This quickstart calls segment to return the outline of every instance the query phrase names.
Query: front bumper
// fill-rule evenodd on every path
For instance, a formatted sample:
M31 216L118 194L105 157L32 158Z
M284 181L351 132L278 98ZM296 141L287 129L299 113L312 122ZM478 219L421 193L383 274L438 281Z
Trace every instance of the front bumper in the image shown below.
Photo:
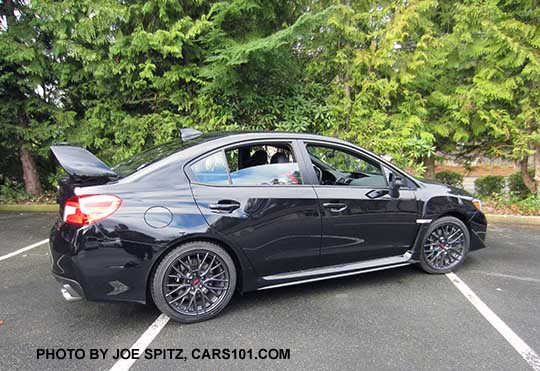
M476 211L469 220L469 224L471 232L471 243L470 250L472 251L484 248L486 247L485 241L487 230L487 220L484 213L480 211Z

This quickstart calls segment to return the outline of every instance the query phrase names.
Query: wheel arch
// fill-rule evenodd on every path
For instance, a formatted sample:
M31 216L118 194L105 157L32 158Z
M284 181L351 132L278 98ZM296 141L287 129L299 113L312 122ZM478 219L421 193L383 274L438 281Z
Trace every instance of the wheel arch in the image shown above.
M245 262L239 255L237 251L224 241L214 236L194 234L195 235L189 235L175 241L159 252L159 256L154 260L146 278L146 303L153 303L151 292L151 281L159 264L167 255L170 252L174 249L182 245L190 242L199 241L214 243L224 249L229 255L233 261L237 275L237 281L235 290L237 290L241 293L245 292L245 283L247 280L246 275L250 269L249 263Z
M446 217L451 216L456 218L463 222L466 226L469 231L470 234L471 232L470 220L467 216L467 215L457 210L450 210L440 215L433 219L433 221L434 221L443 217Z
M471 201L455 195L442 195L438 193L432 194L434 195L429 194L425 196L425 201L421 211L422 218L428 219L432 222L443 217L451 216L457 218L465 224L469 232L472 233L473 229L471 223L471 218L476 211L476 209Z
M430 223L423 224L419 230L415 241L411 260L418 261L421 247L422 247L422 243L428 228L432 223L441 218L450 216L456 218L464 223L469 233L472 237L473 233L472 226L471 228L470 220L465 213L455 209L450 209L442 212L436 216L432 217Z
M450 272L463 264L466 254L470 251L472 232L470 224L466 214L453 210L449 210L434 217L429 224L425 224L422 232L422 236L415 252L416 253L415 260L425 272L433 274L442 274ZM422 252L424 248L424 240L427 238L428 234L434 232L439 226L436 222L446 223L450 222L454 224L458 223L455 219L461 222L465 227L463 234L467 236L467 244L463 244L462 248L462 252L458 252L459 256L457 259L454 255L454 260L450 260L446 264L443 257L442 262L443 266L433 266L427 257ZM455 222L451 222L453 218Z

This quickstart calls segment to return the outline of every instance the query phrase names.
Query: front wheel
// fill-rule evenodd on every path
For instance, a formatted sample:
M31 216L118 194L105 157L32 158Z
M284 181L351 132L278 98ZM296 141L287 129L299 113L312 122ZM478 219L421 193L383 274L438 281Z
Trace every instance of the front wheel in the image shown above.
M166 255L157 268L152 281L152 297L157 307L172 319L184 323L191 323L206 320L215 316L224 309L232 297L236 286L236 272L234 264L231 258L224 249L213 243L202 241L196 241L187 243L176 248Z
M467 227L462 221L454 217L449 216L438 219L431 224L428 229L423 240L419 262L422 269L428 273L437 274L442 274L450 272L462 265L469 250L470 242L470 235Z

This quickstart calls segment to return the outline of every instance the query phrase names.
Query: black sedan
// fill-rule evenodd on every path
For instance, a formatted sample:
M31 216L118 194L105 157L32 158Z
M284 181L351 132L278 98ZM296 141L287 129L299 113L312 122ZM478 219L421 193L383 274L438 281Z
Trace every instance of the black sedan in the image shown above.
M52 146L52 152L69 176L60 183L60 217L51 231L50 240L53 274L61 284L62 293L67 300L79 299L155 303L160 310L174 320L187 323L209 319L223 310L236 290L242 293L398 267L415 263L428 273L447 273L460 267L469 251L483 248L487 225L480 202L461 189L417 179L372 153L347 142L317 135L282 133L201 133L192 129L183 129L181 139L147 150L112 168L84 149L67 145Z

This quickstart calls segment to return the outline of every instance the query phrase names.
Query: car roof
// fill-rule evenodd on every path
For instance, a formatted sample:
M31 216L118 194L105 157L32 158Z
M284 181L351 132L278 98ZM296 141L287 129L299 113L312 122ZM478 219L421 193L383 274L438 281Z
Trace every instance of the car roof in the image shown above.
M343 143L352 144L334 137L330 137L321 135L305 133L291 132L267 131L234 131L230 132L210 132L201 135L207 138L204 143L215 141L225 142L223 144L235 142L241 140L273 139L284 139L329 140Z
M240 144L244 141L281 139L322 141L331 144L339 144L359 150L365 154L375 158L379 161L385 164L410 178L412 177L391 163L372 152L352 143L337 138L314 134L293 132L259 131L231 131L227 132L214 132L202 133L183 143L188 144L193 140L195 144L184 149L178 147L178 151L167 156L132 174L136 178L144 176L159 168L176 163L185 163L199 156L212 151L215 148L236 144ZM182 143L182 139L178 139L179 143ZM210 150L209 146L213 147Z
M308 136L315 137L328 138L321 135L305 133L295 132L273 131L216 131L214 132L203 133L202 135L209 136L216 138L228 137L233 136L243 136L278 137L297 137L299 138Z
M198 135L194 135L189 139L184 141L180 138L165 144L157 147L167 147L165 151L162 151L162 157L153 159L139 168L132 172L127 173L125 177L133 179L147 174L171 163L182 163L190 160L198 156L211 151L216 148L254 140L275 140L288 139L293 140L297 139L304 140L321 140L344 144L350 146L350 143L334 138L311 134L303 133L281 132L251 131L239 131L219 132L213 132L201 133ZM118 170L118 167L129 162L128 161L112 168Z

